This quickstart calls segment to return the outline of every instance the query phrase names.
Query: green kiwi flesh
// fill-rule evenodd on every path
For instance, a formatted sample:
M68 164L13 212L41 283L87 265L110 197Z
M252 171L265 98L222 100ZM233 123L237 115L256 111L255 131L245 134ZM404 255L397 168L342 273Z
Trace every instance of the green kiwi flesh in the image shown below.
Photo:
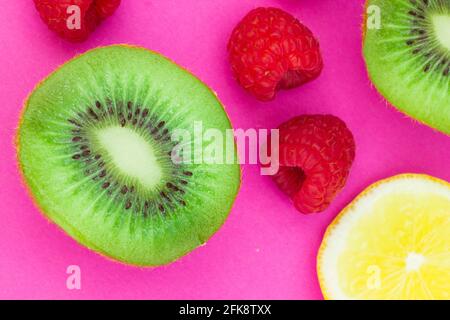
M375 86L390 103L403 112L423 123L450 135L450 0L367 0L367 6L368 13L363 48L364 55L369 75ZM381 15L379 29L369 22L377 12Z
M203 130L214 129L224 133L231 128L230 121L215 94L204 84L188 72L162 56L143 48L121 45L116 45L91 50L67 62L37 86L26 102L18 132L17 141L19 163L25 182L38 206L44 214L80 243L102 254L127 264L142 266L157 266L172 262L206 242L221 226L228 215L240 185L240 168L236 161L228 164L206 163L173 163L170 155L176 142L170 138L174 130L181 129L191 132L195 121L201 122Z

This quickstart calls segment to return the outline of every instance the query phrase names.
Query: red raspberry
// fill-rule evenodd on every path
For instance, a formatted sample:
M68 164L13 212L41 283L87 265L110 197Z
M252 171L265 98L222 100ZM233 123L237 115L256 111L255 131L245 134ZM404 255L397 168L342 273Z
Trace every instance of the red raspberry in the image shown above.
M119 6L121 1L122 0L95 0L95 6L97 14L99 18L104 19L112 15Z
M296 208L301 212L306 214L320 212L326 209L344 186L355 156L355 144L353 136L343 121L333 115L303 115L292 119L280 125L279 130L280 139L279 144L280 151L279 155L280 169L273 177L279 188L291 197Z
M86 40L90 34L97 26L101 21L113 13L120 4L120 0L34 0L35 5L43 21L47 24L50 29L58 34L63 38L73 42L78 42ZM70 29L68 26L68 20L73 14L73 12L68 12L69 6L78 6L80 9L80 29Z
M278 89L290 89L301 85L318 77L323 69L323 63L318 42L310 30L291 15L277 8L258 8L249 12L233 31L228 44L229 58L234 75L239 84L261 101L273 100Z

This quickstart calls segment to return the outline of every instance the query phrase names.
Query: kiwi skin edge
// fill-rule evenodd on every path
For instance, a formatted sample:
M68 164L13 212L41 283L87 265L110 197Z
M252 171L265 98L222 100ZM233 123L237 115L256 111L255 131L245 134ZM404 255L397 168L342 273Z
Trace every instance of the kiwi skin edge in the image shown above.
M77 58L92 50L113 46L122 47L134 48L148 51L169 61L195 78L203 84L217 99L228 120L230 128L233 128L231 121L222 103L218 98L217 93L208 86L197 76L184 67L176 63L167 57L149 49L136 45L126 44L123 43L103 46L99 46L78 54L64 62L54 69L36 85L26 98L22 106L19 116L18 127L17 125L13 139L14 147L16 151L16 160L21 182L24 186L34 205L49 222L55 225L65 234L72 238L80 245L104 257L113 262L132 267L151 268L172 264L196 249L194 248L182 253L177 259L156 265L152 265L127 262L112 256L102 249L98 247L91 242L86 240L74 227L59 215L59 220L64 222L64 227L72 232L67 232L64 228L50 218L37 202L35 196L26 182L23 169L19 158L20 146L20 141L21 137L19 132L23 122L25 113L28 107L28 102L32 94L56 72L68 62ZM239 165L239 179L234 200L228 209L230 214L242 183L242 166ZM223 221L214 232L197 247L203 246L223 225L227 219L224 219ZM236 143L234 146L237 158L238 156Z

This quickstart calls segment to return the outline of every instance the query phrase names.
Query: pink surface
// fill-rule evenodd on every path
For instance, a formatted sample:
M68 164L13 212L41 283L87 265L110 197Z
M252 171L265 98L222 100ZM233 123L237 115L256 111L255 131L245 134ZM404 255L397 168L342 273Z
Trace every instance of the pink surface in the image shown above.
M0 25L0 85L0 172L2 180L0 186L0 298L63 298L219 299L322 299L315 271L315 256L325 228L337 213L365 187L378 179L402 172L425 172L450 181L450 138L412 121L388 106L369 84L361 55L361 21L363 0L225 0L125 0L119 10L96 31L86 43L75 45L66 43L47 30L35 11L30 0L2 2ZM358 146L356 159L347 186L334 203L325 213L309 216L300 215L267 177L260 176L258 166L244 166L242 188L229 218L223 228L204 246L171 265L154 269L139 269L111 262L82 247L42 217L35 208L22 185L16 168L13 138L23 101L36 83L58 66L75 55L93 47L113 43L128 43L141 45L160 52L192 71L213 88L224 103L235 128L272 128L293 116L303 113L332 113L344 119L353 132ZM264 104L247 95L232 79L226 56L226 44L232 28L249 10L258 6L278 6L294 14L309 26L320 39L326 67L320 78L300 89L281 93L274 102ZM73 264L81 267L83 289L70 291L66 287L66 267Z

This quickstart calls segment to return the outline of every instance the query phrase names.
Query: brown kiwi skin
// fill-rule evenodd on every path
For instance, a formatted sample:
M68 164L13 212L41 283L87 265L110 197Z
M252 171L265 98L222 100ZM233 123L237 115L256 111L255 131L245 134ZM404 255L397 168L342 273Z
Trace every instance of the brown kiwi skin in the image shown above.
M363 48L366 35L367 25L367 16L368 2L367 0L364 4L363 20L362 27L362 31L361 29L362 35L362 48Z
M36 84L31 92L27 96L25 99L19 114L19 118L13 139L13 144L16 151L16 163L20 178L21 183L29 196L34 206L49 223L56 226L60 232L66 234L67 232L61 227L48 217L44 210L39 205L30 189L25 181L24 171L19 159L20 143L20 134L19 130L23 122L24 115L28 107L28 101L33 92L40 88L54 72L58 71L66 62L61 64L47 76ZM152 269L171 264L177 262L175 261L170 262L157 266L153 266L134 264L128 263L117 259L111 256L106 252L85 239L83 239L84 244L79 240L83 238L72 228L70 224L65 221L66 225L72 229L74 233L78 234L77 238L70 237L81 246L86 248L90 251L103 257L112 262L131 267L137 267L145 269ZM113 46L126 47L130 48L143 49L157 55L163 56L159 53L141 46L129 44L122 43L104 46L100 46L90 49L85 52L77 54L69 60L75 59L83 55L88 51ZM178 64L169 58L162 56L166 59L170 61L188 73L206 86L208 90L218 98L218 94L209 87L201 79L186 68ZM239 193L239 191L242 184L242 166L239 164L239 182L236 197ZM194 249L183 253L177 260L177 261L185 256L194 250ZM222 103L219 98L218 100L225 114L228 116ZM226 221L226 218L218 228L218 230L223 226ZM234 146L236 155L238 156L236 142ZM231 212L234 206L235 200L228 211ZM230 117L228 118L231 128L233 128ZM204 244L210 239L208 238L202 243ZM214 232L210 238L215 234Z

